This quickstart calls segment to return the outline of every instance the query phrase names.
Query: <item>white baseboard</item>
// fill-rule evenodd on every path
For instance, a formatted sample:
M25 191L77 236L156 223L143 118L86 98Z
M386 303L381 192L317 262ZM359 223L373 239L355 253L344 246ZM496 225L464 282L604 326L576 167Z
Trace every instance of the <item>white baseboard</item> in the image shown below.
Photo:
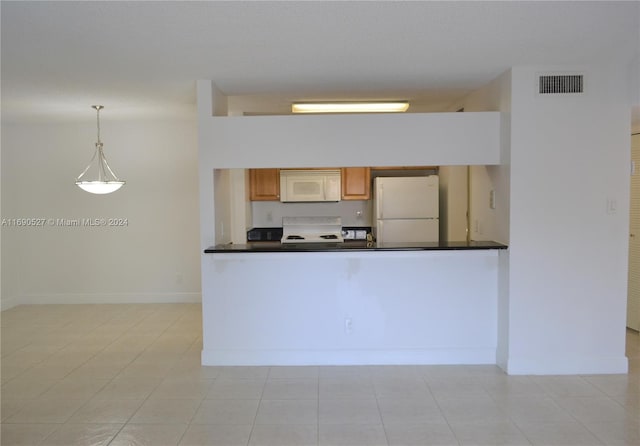
M574 375L597 374L623 374L628 373L628 359L624 356L620 357L556 357L528 359L509 359L506 370L509 375Z
M0 300L0 311L4 311L19 305L21 304L20 299L15 297L7 298L2 297Z
M18 305L55 304L116 304L139 303L201 303L201 293L197 292L186 293L182 292L180 293L92 293L88 294L80 293L61 293L39 294L30 294L18 296L8 299L8 301L2 300L2 310Z
M456 349L368 350L257 350L235 350L207 349L202 351L201 359L202 365L229 366L258 366L262 365L277 366L334 365L398 365L415 364L423 365L446 364L495 364L496 353L494 349Z

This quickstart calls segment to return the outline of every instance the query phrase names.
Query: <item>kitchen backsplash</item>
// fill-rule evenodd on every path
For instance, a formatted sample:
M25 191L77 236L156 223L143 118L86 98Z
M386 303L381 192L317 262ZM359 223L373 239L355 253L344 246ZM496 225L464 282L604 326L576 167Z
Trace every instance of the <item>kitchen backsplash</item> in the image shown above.
M341 217L343 226L371 226L372 208L372 201L349 200L350 201L311 203L283 203L275 201L255 201L251 202L252 210L252 221L253 227L278 227L282 226L282 217L313 216L337 216Z

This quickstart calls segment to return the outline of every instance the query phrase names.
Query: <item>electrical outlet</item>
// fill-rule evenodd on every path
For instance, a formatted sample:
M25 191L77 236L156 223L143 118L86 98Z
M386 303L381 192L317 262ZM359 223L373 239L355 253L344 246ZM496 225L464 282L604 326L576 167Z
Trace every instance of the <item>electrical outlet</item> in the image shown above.
M349 335L353 333L353 322L352 318L348 317L346 317L344 321L344 326L345 334Z

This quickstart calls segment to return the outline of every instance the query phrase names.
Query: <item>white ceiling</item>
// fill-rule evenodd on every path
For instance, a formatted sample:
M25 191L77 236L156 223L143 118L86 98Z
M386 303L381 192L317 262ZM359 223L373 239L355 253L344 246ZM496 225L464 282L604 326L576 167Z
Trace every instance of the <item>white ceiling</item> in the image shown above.
M640 37L640 2L578 2L392 1L362 2L340 1L229 2L117 1L53 2L1 1L1 27L2 120L77 118L94 119L90 104L100 103L106 106L102 116L166 118L194 117L195 113L195 79L213 79L227 95L258 95L278 107L292 100L315 99L410 99L421 111L442 111L471 90L475 90L514 65L575 65L612 60L631 60L638 52Z

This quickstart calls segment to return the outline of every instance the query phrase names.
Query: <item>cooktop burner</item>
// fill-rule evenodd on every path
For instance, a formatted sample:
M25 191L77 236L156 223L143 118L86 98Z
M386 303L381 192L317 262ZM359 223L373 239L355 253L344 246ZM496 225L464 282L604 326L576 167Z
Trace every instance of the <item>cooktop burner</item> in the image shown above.
M340 217L283 217L283 236L281 240L282 243L338 243L343 242L341 219Z

